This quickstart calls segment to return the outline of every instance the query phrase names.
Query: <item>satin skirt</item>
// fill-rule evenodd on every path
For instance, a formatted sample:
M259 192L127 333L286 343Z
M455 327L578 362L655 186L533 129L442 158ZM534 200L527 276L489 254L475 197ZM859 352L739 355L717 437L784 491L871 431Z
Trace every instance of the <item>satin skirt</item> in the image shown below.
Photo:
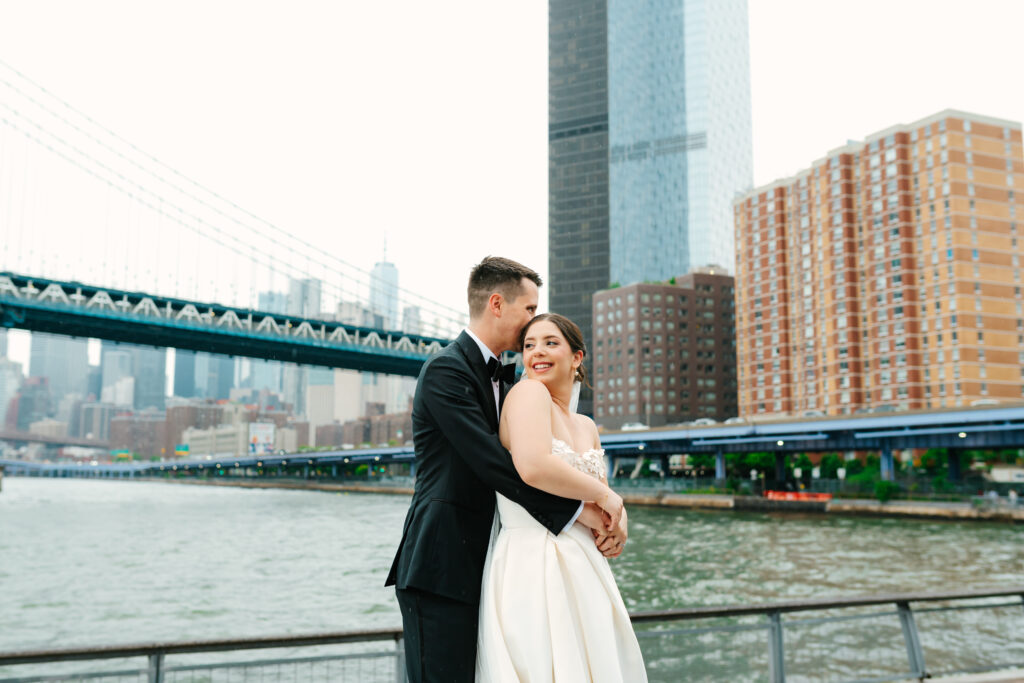
M492 540L484 571L481 597L477 659L477 682L568 683L584 682L631 683L647 680L640 649L627 612L608 563L596 547L589 529L578 523L555 537L517 504L498 494L496 519L501 523Z

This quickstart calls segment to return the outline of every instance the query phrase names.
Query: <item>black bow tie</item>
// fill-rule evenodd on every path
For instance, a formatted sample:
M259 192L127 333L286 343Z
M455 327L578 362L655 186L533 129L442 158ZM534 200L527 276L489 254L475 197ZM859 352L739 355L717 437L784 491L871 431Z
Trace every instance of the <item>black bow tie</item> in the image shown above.
M502 364L495 358L490 358L487 363L487 367L488 373L492 381L501 381L510 384L515 382L516 374L515 372L516 368L516 364Z

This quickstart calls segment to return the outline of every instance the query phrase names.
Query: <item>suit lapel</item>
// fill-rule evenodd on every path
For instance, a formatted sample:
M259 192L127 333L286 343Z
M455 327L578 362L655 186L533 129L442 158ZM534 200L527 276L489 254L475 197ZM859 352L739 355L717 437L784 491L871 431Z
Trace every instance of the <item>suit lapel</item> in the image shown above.
M462 332L456 340L456 343L477 380L477 389L478 397L492 429L497 430L498 424L498 418L495 407L493 385L487 371L487 367L479 348L476 343L466 332Z

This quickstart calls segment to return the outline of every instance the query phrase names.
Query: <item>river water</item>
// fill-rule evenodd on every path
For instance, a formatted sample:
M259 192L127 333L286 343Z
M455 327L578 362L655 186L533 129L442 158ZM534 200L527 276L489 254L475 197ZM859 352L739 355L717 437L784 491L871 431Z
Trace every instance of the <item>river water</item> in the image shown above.
M229 638L401 626L392 589L383 587L408 504L408 496L236 488L119 481L7 478L0 499L0 651L192 639ZM625 555L611 564L629 609L644 610L884 593L998 586L1024 583L1024 529L1013 525L692 511L634 507L630 509L630 540Z

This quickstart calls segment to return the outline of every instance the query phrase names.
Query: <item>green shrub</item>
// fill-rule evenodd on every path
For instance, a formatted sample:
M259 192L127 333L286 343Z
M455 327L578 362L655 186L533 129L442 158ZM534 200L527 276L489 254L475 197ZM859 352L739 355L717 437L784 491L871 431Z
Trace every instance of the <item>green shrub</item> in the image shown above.
M823 479L837 479L837 469L842 466L842 459L835 453L826 453L819 462L820 474Z
M881 480L876 482L874 488L875 496L879 502L883 503L890 500L901 491L899 485L894 482Z

